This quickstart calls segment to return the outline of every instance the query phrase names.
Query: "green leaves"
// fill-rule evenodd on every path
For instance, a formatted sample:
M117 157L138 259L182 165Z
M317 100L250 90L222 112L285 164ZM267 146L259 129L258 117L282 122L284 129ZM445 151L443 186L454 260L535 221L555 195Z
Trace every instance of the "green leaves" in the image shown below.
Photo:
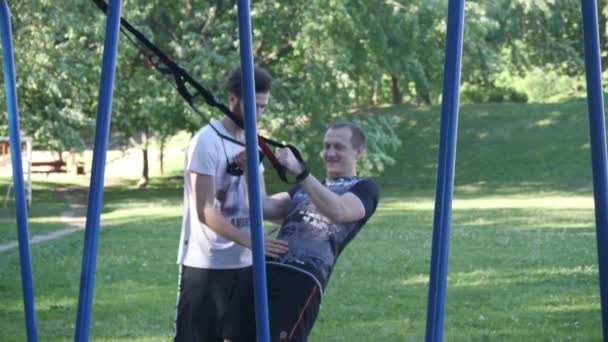
M316 154L317 144L326 125L355 108L364 108L390 102L422 104L437 103L442 89L446 20L446 2L437 0L424 1L404 0L311 0L307 1L256 1L251 4L254 58L256 62L268 68L275 79L270 107L262 119L264 133L295 144L312 156ZM106 17L92 4L86 1L67 0L58 5L47 0L13 2L12 8L19 97L24 134L39 136L38 146L64 149L91 144L96 106ZM523 82L514 78L549 68L570 78L582 75L582 40L578 1L497 0L493 1L467 1L462 81L469 89L508 90ZM238 30L234 3L226 1L180 0L175 2L131 0L123 4L123 16L216 95L224 99L222 85L225 75L239 63ZM147 66L144 56L121 35L120 40L113 106L112 129L127 137L144 132L162 139L180 130L195 131L209 119L222 114L205 106L199 107L206 117L201 118L190 110L175 91L170 76L163 76ZM384 145L369 155L378 163L389 162ZM371 131L384 127L384 123L373 121L366 123ZM6 134L6 117L0 118L0 134ZM599 24L605 32L605 9ZM518 86L516 90L532 93Z
M392 116L376 116L369 117L364 120L360 119L353 120L353 122L360 126L366 134L367 138L367 144L365 153L359 163L359 175L364 176L377 175L383 172L386 166L395 164L395 159L393 154L397 152L402 143L395 130L399 122L399 118Z

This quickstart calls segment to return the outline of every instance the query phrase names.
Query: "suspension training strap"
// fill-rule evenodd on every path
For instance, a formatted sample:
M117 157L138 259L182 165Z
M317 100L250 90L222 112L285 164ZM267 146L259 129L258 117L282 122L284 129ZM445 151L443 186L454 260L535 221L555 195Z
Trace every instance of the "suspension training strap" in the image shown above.
M131 25L128 21L121 17L121 31L130 39L128 39L140 52L146 56L148 65L154 66L160 72L164 74L173 74L176 84L178 92L195 112L203 117L203 115L194 105L194 98L200 95L205 101L210 106L218 109L232 120L239 128L244 129L243 121L237 116L224 104L216 97L190 76L182 67L177 64L141 33ZM280 178L286 183L290 184L295 183L288 180L286 169L283 165L279 163L271 149L267 145L269 144L281 148L289 148L301 164L305 165L300 153L295 146L288 144L283 144L268 138L258 135L258 143L260 148L277 172ZM153 55L147 55L130 37L124 30L128 31L132 35L149 50L151 51ZM97 6L101 10L107 15L108 5L102 0L92 0ZM191 86L196 90L196 94L191 94L187 88L187 84Z

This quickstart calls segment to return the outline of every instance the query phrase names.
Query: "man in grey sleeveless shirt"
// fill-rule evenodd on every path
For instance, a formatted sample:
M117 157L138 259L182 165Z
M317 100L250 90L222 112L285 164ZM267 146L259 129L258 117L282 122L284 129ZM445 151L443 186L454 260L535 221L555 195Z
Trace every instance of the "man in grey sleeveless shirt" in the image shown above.
M323 292L327 285L337 258L375 211L379 198L379 188L374 180L357 177L357 161L362 155L365 145L365 136L362 130L352 123L337 123L328 128L323 141L323 157L326 168L326 179L320 182L298 161L289 149L278 150L277 158L296 178L299 184L286 192L267 197L263 200L264 218L275 220L279 219L283 222L278 232L277 238L288 243L289 249L285 254L267 259L268 293L271 341L306 341L317 317ZM245 165L244 154L237 156L238 164Z

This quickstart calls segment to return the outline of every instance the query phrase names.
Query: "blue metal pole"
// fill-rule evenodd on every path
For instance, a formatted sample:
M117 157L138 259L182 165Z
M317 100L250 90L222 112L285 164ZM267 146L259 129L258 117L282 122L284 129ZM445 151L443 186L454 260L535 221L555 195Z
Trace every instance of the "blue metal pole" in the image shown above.
M607 165L606 136L603 95L601 78L602 74L599 44L599 36L597 12L597 4L595 0L581 0L581 6L583 21L588 107L592 159L596 228L601 305L604 340L608 340L608 215L608 200Z
M248 0L238 0L238 14L241 66L243 90L242 98L244 106L247 161L247 169L249 197L253 263L254 288L257 342L266 342L270 340L269 331L269 317L267 299L266 277L264 251L264 237L262 221L261 193L260 189L258 148L256 124L256 111L254 77L254 69L252 51L252 43L250 13L250 5Z
M109 133L111 108L120 23L121 5L121 0L110 0L107 17L98 104L95 139L90 190L88 200L88 205L80 283L79 301L76 325L75 341L84 342L89 341L89 334L91 318L91 311L95 278L97 249L101 209L103 197L103 189L107 146Z
M451 213L457 134L459 95L459 91L464 23L464 0L449 0L443 89L438 166L433 232L431 266L430 270L429 293L427 312L426 338L427 342L443 341L443 324L444 320L450 231Z
M23 297L28 341L32 342L37 340L36 322L35 313L32 275L28 235L27 209L25 197L21 151L21 145L15 69L10 18L10 13L7 2L3 0L0 5L0 27L4 61L3 65L9 129L14 190L17 223Z

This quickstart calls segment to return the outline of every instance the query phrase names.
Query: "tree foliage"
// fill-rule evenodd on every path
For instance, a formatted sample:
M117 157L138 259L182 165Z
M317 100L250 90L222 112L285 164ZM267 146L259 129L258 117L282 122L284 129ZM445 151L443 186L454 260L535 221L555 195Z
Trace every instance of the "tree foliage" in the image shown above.
M307 155L315 155L320 137L326 125L352 109L391 103L431 104L439 101L442 86L447 6L446 0L309 0L305 1L252 1L253 50L256 62L268 68L275 77L271 105L261 124L262 132L280 140L288 140L302 148ZM92 145L105 18L91 1L62 0L11 1L22 133L33 136L38 146L59 151ZM537 75L541 69L578 80L584 71L579 2L574 0L471 0L466 2L466 22L462 80L466 89L481 92L480 101L492 100L495 93L506 94L504 100L526 99L512 89L515 84L529 84L514 78ZM235 1L221 0L124 0L122 15L220 98L224 98L222 83L227 73L240 62ZM179 130L195 131L210 118L219 116L218 112L201 105L202 117L189 110L175 91L170 77L161 75L148 66L145 56L122 35L120 39L112 118L112 131L121 133L125 140L143 135L163 141ZM363 123L381 143L370 155L371 169L378 170L391 159L387 152L396 145L385 121L371 119ZM602 42L607 34L606 21L608 5L604 5L600 17ZM7 135L6 116L0 118L0 134ZM575 91L583 86L576 82Z

